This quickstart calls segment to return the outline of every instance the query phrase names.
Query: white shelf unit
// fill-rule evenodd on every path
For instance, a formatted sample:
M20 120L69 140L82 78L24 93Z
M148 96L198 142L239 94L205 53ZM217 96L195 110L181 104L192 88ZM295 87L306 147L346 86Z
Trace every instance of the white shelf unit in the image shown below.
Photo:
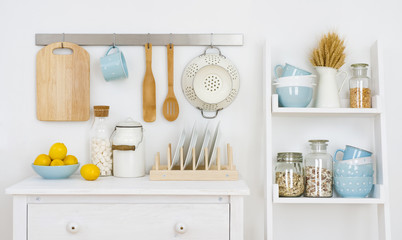
M384 190L384 186L380 184L375 184L371 193L367 198L344 198L337 196L336 192L334 192L334 196L330 198L316 198L300 197L296 198L292 197L279 197L279 188L277 184L273 184L273 203L285 203L300 204L298 203L306 204L304 203L311 204L351 204L381 204L385 203Z
M336 204L346 205L355 204L371 204L377 208L378 240L391 240L388 192L388 164L386 148L384 103L384 85L382 61L382 50L379 40L371 48L370 60L373 102L373 108L369 109L334 108L287 108L278 106L278 96L272 87L272 80L271 71L272 67L270 47L266 42L264 61L264 71L265 80L263 84L265 138L266 180L266 224L265 239L274 240L274 214L281 210L274 211L275 206L287 204L302 208L303 204L323 205ZM274 174L277 153L289 150L294 144L307 144L308 139L321 138L326 135L330 140L330 144L334 144L331 140L335 139L338 149L345 140L354 137L358 139L360 134L367 141L374 153L376 162L375 184L371 193L365 198L344 198L337 196L335 190L332 198L308 198L304 197L284 198L278 196L278 187L275 183ZM354 120L362 124L351 126ZM321 136L319 129L323 131ZM329 150L330 155L334 153ZM308 152L304 151L303 155Z
M354 116L352 117L359 116L371 116L380 114L382 110L378 107L379 105L379 95L372 97L372 102L373 108L312 108L297 108L279 107L278 96L277 94L272 94L272 115L279 116L301 116L303 115L308 116L317 115L315 116L333 115L331 116L342 115L343 117Z

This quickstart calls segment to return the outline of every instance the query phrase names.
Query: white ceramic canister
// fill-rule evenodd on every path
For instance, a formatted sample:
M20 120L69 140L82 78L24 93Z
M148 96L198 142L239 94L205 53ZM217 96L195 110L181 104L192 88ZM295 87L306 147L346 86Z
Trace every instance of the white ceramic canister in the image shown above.
M143 137L143 129L142 125L138 122L134 121L129 117L126 121L120 122L117 124L111 138L113 154L113 175L117 177L141 177L145 175L145 151Z

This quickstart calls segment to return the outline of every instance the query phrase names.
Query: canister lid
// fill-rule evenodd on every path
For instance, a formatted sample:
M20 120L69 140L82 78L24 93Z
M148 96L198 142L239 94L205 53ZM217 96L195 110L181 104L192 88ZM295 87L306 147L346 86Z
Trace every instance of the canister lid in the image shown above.
M109 113L109 108L111 107L103 105L97 105L99 106L94 106L94 116L97 117L108 117Z
M277 154L277 161L280 162L302 162L303 159L302 154L303 153L295 152L281 152Z
M363 63L354 63L356 64L351 64L351 67L356 68L365 68L369 66L369 64Z
M315 140L309 140L310 143L314 143L325 144L328 142L329 142L329 140L319 139Z
M118 122L116 126L116 127L125 128L142 128L142 127L141 123L138 122L133 120L132 118L128 118L124 121Z

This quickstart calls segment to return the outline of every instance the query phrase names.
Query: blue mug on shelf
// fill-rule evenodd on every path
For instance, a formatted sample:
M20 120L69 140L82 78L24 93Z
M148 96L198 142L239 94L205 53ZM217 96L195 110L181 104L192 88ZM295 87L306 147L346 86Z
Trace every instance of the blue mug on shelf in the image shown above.
M120 49L115 46L111 46L106 53L100 60L101 67L103 75L105 80L108 81L127 78L128 76L128 72L126 63L125 58L123 54L120 50ZM109 54L112 49L117 50L113 53Z
M351 159L362 158L371 157L373 153L366 150L352 146L348 145L347 144L345 150L337 149L334 155L334 161L337 161L336 158L337 153L339 152L343 152L343 160L347 160Z
M276 65L274 69L274 73L276 78L293 76L310 75L311 75L311 73L302 69L296 67L286 63L285 64L284 66L280 65ZM278 73L278 70L281 70L281 73Z

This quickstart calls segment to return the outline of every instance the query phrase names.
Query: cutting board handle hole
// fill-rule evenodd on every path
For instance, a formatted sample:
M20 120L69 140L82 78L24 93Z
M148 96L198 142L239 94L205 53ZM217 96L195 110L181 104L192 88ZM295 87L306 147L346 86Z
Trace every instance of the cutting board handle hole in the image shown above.
M69 55L73 54L73 49L69 48L57 48L53 50L53 54L56 55Z

